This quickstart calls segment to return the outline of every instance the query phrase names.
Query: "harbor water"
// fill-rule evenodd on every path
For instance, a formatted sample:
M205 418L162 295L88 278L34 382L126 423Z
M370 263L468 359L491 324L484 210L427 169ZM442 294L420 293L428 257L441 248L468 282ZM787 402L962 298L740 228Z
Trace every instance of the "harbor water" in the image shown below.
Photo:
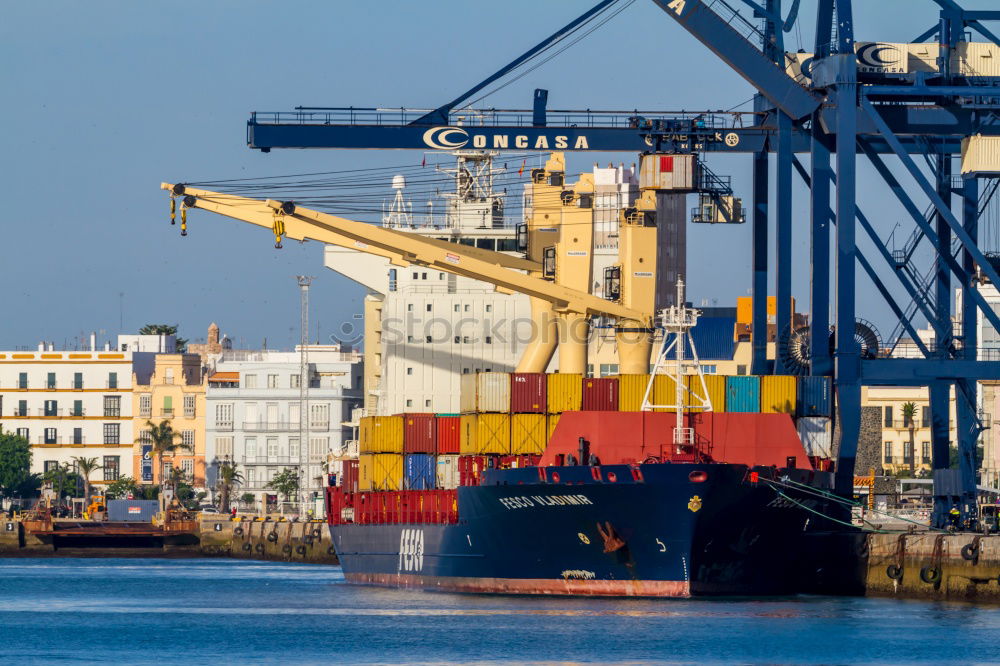
M459 595L350 586L336 567L217 559L57 559L0 559L0 663L291 663L646 662L669 663L995 663L1000 661L1000 611L996 607L864 598L801 597L768 599L644 600L550 598Z

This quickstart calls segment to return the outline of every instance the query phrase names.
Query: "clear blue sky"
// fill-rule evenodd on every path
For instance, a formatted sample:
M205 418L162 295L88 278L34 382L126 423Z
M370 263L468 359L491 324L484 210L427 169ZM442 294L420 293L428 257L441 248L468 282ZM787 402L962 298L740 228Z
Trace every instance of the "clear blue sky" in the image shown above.
M0 348L35 344L44 338L60 345L94 329L117 334L123 292L125 333L151 322L179 323L182 335L197 340L212 320L239 343L287 348L298 337L298 294L293 274L318 275L313 291L312 328L324 337L361 310L362 289L322 267L320 245L292 243L276 252L268 232L204 213L193 214L189 238L168 225L167 197L158 188L160 182L219 179L419 163L419 153L384 151L250 151L245 145L245 122L251 110L290 110L296 105L433 107L467 88L588 7L590 2L515 0L499 3L444 1L416 2L88 1L6 3L0 31L0 85L4 100L0 142L4 210L3 307ZM726 109L748 100L752 90L648 0L639 0L609 24L556 59L485 101L487 105L528 108L534 87L548 88L553 108ZM749 286L749 226L737 228L691 228L689 251L691 298L731 305ZM935 22L935 5L928 0L855 2L858 40L908 41ZM795 201L796 297L807 306L808 200L801 190ZM872 178L861 178L862 205L886 236L903 215ZM733 175L738 192L748 195L749 158L714 158L713 170ZM859 313L887 331L893 326L877 297L862 288ZM589 169L592 161L634 161L634 155L570 155L569 171ZM810 48L809 7L803 7L803 47ZM969 8L995 7L994 1L965 2ZM793 31L786 46L796 49L798 35Z

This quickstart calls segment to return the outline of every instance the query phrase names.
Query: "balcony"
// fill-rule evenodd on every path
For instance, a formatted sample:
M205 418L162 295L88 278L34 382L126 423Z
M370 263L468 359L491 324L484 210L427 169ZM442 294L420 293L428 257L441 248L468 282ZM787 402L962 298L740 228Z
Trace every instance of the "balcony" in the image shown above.
M215 430L224 431L232 431L234 426L233 421L217 421L215 425Z
M121 412L120 408L105 408L103 414L104 417L117 418L121 416Z
M36 439L35 444L40 445L60 445L64 443L64 438L61 436L50 437L42 436L38 436Z
M298 456L257 456L249 457L249 456L244 459L244 464L272 465L283 464L298 464Z
M252 432L269 431L285 431L298 428L298 423L292 424L284 420L276 421L245 421L243 424L243 430Z
M310 431L324 431L329 430L329 426L330 424L329 419L325 421L318 421L310 422L308 427Z
M160 413L160 416L164 418L173 418L175 409L171 408L163 408Z
M53 418L76 417L82 417L86 415L86 411L82 408L65 408L47 409L43 408L27 409L23 409L16 407L13 411L12 416L25 418L29 417L36 418Z
M891 428L901 430L908 430L912 427L917 430L930 428L930 423L918 419L916 420L905 420L893 421L890 425L883 421L883 428Z

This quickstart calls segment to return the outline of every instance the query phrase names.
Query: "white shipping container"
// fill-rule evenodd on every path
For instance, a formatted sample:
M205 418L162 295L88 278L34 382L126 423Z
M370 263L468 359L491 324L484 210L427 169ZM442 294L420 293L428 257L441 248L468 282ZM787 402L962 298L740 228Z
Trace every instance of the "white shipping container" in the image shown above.
M458 487L460 478L459 474L458 455L440 455L437 457L436 474L436 487L442 489L453 489Z
M828 417L802 417L797 420L796 426L799 436L808 456L828 459L833 457L832 419Z
M683 191L693 190L695 185L696 155L690 154L651 154L642 156L640 172L640 189L649 189Z
M510 373L500 372L479 372L474 374L463 375L461 383L460 407L462 413L510 413Z
M994 136L985 136L978 134L962 139L962 150L961 171L963 175L969 174L980 175L1000 175L1000 137Z

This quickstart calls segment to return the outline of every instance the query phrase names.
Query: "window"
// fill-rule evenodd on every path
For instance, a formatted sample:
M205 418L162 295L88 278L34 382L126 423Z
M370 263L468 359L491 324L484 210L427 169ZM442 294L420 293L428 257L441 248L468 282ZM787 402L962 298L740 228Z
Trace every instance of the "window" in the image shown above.
M181 466L186 478L189 479L193 479L194 471L194 460L190 459L186 459L181 461Z
M300 388L301 382L301 374L292 374L290 377L290 388Z
M73 428L73 439L72 444L82 444L83 442L82 428L78 427Z
M269 460L277 458L278 454L278 438L269 437L266 441L266 448L267 456Z
M103 402L104 416L107 417L117 417L121 416L121 411L120 406L121 396L104 396Z
M922 464L931 464L931 451L929 442L921 442L921 460Z
M114 481L119 478L120 460L120 456L103 456L103 475L105 481Z
M44 429L44 444L57 444L57 437L56 428L49 427Z
M268 388L278 388L278 379L279 375L275 374L268 374L267 379L267 384Z
M745 365L737 365L737 375L744 375L744 377L747 373L747 366Z
M172 400L172 396L164 396L163 401L162 416L167 417L173 417L174 413Z
M309 405L310 417L310 427L316 427L325 428L329 426L329 404L314 404Z
M489 313L490 312L492 311L492 305L488 304L486 305L485 306L485 312Z
M149 394L141 394L139 398L139 417L151 417L151 399L153 397Z
M461 305L457 304L455 305L454 306L454 312L460 312L461 310Z
M120 424L116 423L105 423L103 426L103 444L120 444Z
M470 312L470 306L469 304L465 304L464 307L464 312Z
M319 437L317 438L310 438L309 452L310 456L321 456L326 454L329 449L328 438L324 437Z
M248 468L245 472L245 476L246 482L248 487L253 487L256 483L256 468Z
M906 464L912 464L914 461L914 457L913 443L908 441L904 442L903 449L903 462Z
M930 410L929 406L922 406L921 409L921 427L925 428L930 427L931 421L931 417Z
M78 417L84 415L83 404L83 400L74 400L72 410L70 415Z
M58 416L57 401L53 400L44 400L44 410L43 412L44 416Z
M74 373L73 388L76 389L83 389L83 373L79 372Z
M27 400L18 400L18 406L15 412L14 416L27 416L28 412L27 404Z
M162 465L162 469L161 471L162 475L161 479L170 479L172 475L173 467L172 462L164 462Z
M29 439L29 429L25 427L21 427L16 429L17 436L27 440Z
M289 454L293 461L297 461L301 455L300 446L300 437L289 437Z
M462 373L463 374L468 374L470 373L470 369L468 368L463 368Z
M245 388L257 388L257 376L254 374L249 374L245 376L245 382L244 384Z
M704 374L717 374L717 365L712 364L701 365L701 369Z
M215 448L217 457L232 457L233 453L233 436L221 436L215 438Z
M413 304L407 304L407 310L408 312L412 312L413 310Z
M424 407L427 408L431 407L431 400L427 399L424 403Z
M51 389L56 389L56 372L48 372L47 375L46 388Z
M247 437L245 441L245 449L247 459L252 459L256 458L256 437Z
M469 343L470 338L468 337L470 336L463 336L462 341L464 343Z
M233 405L229 403L216 404L215 415L217 427L231 429L233 426Z
M417 272L413 272L412 275L413 280L415 280L419 279L419 275Z
M432 336L428 335L427 337L426 335L426 342L428 343L432 343Z
M278 472L278 468L272 467L268 467L266 471L267 477L268 482L272 481Z
M112 389L118 389L118 372L109 372L108 377L107 384L107 388Z
M413 373L413 368L411 367L407 367L406 370L406 374L408 375L412 375Z
M174 368L165 368L164 382L165 384L172 385L174 382Z
M893 410L892 406L884 406L884 427L892 427L893 423Z
M407 342L409 343L413 343L414 341L414 336L410 335L408 335L407 338Z
M405 405L406 403L406 407L412 407L412 399L407 399Z
M194 418L196 414L196 396L192 395L184 395L183 400L184 414L185 418Z
M427 275L429 275L425 272L424 271L421 275L421 279L426 280L427 280Z
M181 440L182 444L188 447L190 452L194 452L195 442L195 430L183 430Z
M47 473L51 471L54 471L58 469L59 465L58 461L44 461L43 466L43 471Z
M459 336L455 336L454 339L454 343L459 344L461 341L461 337Z
M18 380L18 389L28 389L28 377L26 372L20 372Z
M486 336L485 339L485 343L488 344L492 344L492 337L490 336Z
M398 273L397 269L390 269L388 274L389 282L388 288L390 292L395 292L397 289L398 277Z
M300 424L301 418L300 406L298 402L289 403L288 411L289 417L289 423L295 425Z
M432 305L428 303L427 305L426 303L426 311L428 312L432 312Z
M884 442L884 464L892 464L893 460L892 451L892 442Z

